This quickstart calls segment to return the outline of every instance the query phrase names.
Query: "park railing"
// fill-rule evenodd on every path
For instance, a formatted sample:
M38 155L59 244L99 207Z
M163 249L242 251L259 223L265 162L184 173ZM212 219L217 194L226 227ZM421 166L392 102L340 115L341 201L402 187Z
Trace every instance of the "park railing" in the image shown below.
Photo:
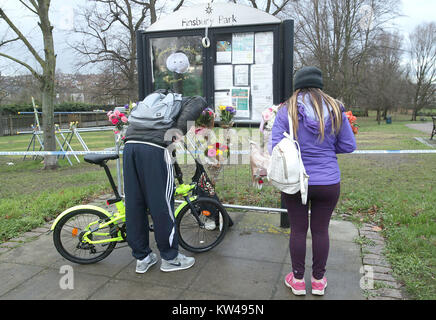
M81 128L94 127L107 126L111 125L107 119L106 112L54 112L54 121L61 129L68 128L71 122L78 122L77 127ZM11 114L0 114L0 136L15 135L24 132L31 131L35 121L35 114L32 112L20 112L15 115ZM38 114L42 125L42 114L39 112Z

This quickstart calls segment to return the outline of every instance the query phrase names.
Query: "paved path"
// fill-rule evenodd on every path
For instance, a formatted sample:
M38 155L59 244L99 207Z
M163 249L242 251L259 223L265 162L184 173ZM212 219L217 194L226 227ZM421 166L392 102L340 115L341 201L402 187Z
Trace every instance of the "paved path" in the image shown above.
M428 137L430 137L433 127L433 122L425 122L421 123L418 123L406 124L407 127L421 131L428 134Z
M359 285L362 262L360 247L353 241L359 234L353 223L341 221L332 221L330 229L331 239L331 247L327 270L329 286L324 297L314 297L309 293L304 297L295 297L284 284L284 277L291 269L288 242L290 229L279 228L280 215L254 212L230 213L235 223L219 246L207 253L195 254L196 264L191 269L170 273L160 272L158 264L142 275L135 274L135 262L128 247L116 250L103 261L92 265L76 265L62 258L56 251L52 242L52 235L46 233L44 228L40 228L33 234L35 238L12 248L16 242L9 242L0 254L0 299L75 299L79 300L92 299L167 299L172 300L211 299L222 300L245 299L251 300L304 299L365 299ZM60 289L60 282L62 275L60 271L63 265L71 265L74 272L74 289ZM309 234L306 279L310 291L311 248Z

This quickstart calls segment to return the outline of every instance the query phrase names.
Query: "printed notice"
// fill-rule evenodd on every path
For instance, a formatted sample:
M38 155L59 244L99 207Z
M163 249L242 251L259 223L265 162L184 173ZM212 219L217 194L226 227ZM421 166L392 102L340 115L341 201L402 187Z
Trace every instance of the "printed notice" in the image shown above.
M236 33L232 35L232 64L252 64L254 59L253 60L254 50L254 33Z
M249 103L249 93L250 89L248 88L239 87L239 88L236 87L231 89L231 98L232 106L235 107L236 111L236 117L240 117L247 118L250 116Z
M263 110L269 106L273 105L273 89L272 64L263 64L257 65L251 65L251 93L252 97L253 119L256 120L260 120L260 115Z
M231 105L230 92L228 91L216 91L214 95L214 103L215 109L218 113L217 107L222 106L229 106Z
M235 65L234 68L234 85L237 86L248 86L249 84L249 65Z
M217 90L221 90L230 89L233 85L233 66L231 65L215 65L214 68L214 89Z
M232 46L230 42L228 41L217 41L216 58L216 63L231 63L232 61Z
M270 64L273 60L273 53L274 43L273 32L259 32L255 34L255 64Z

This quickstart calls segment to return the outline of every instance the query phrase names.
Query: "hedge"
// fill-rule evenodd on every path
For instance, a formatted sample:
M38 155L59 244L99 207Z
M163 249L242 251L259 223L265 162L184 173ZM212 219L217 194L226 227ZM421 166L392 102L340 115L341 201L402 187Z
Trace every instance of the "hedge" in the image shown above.
M99 110L103 110L107 111L112 110L116 107L113 105L100 105L84 103L76 102L63 102L65 103L55 104L54 109L55 112L81 112ZM23 103L18 103L16 104L0 105L0 113L7 114L16 114L19 112L33 112L33 105L30 103L27 104ZM42 111L41 108L41 103L35 102L38 107L38 111Z

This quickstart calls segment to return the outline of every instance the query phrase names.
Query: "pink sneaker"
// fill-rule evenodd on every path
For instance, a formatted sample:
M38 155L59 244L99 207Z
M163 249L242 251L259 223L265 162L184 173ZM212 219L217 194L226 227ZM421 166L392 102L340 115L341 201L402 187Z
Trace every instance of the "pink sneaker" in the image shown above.
M305 283L304 279L300 281L301 280L296 280L294 277L293 272L290 272L285 278L285 285L290 288L295 295L304 295L306 294Z
M314 277L312 276L311 282L312 286L312 294L315 295L324 295L325 289L327 286L327 281L326 277L323 277L321 281L316 281Z

